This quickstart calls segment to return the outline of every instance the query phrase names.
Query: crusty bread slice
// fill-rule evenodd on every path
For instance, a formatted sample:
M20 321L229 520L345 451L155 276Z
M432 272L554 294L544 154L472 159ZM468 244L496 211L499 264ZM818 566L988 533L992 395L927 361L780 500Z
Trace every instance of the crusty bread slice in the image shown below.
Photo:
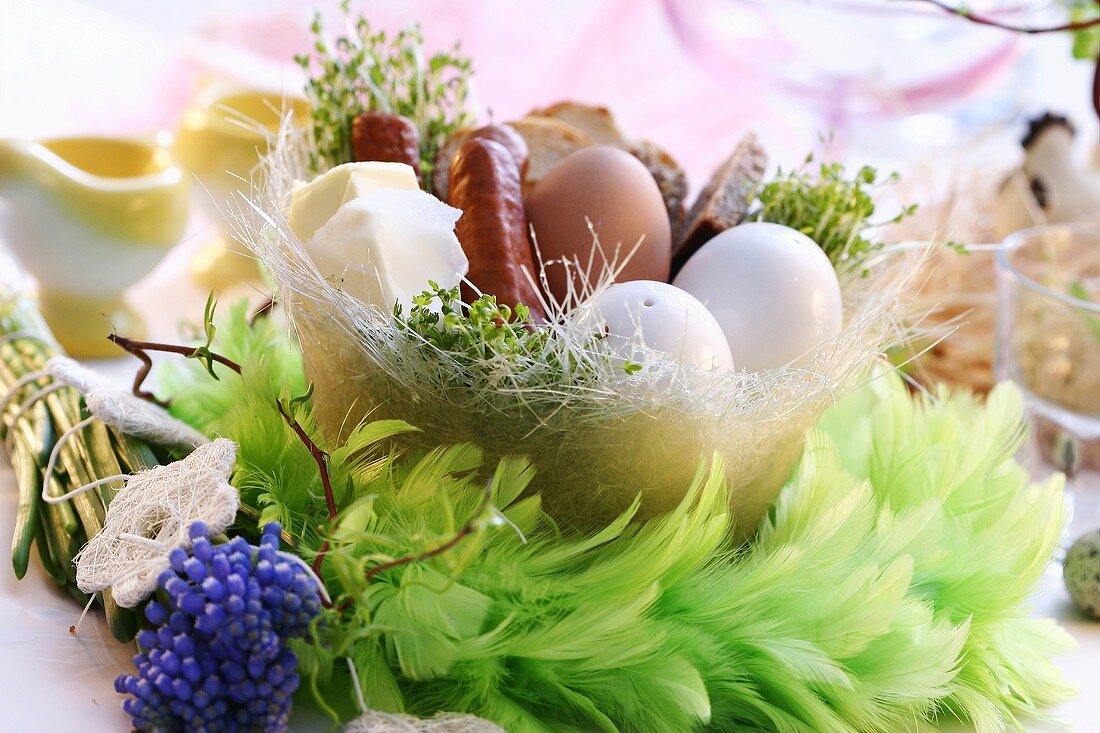
M528 145L529 163L528 170L524 182L524 193L536 183L544 178L551 169L567 156L579 150L593 145L593 141L588 135L574 127L556 119L540 117L527 117L509 123Z
M683 219L688 186L686 175L683 170L667 151L651 141L645 140L632 141L628 151L641 161L650 171L658 185L668 213L672 230L676 231Z
M695 201L675 236L672 260L672 275L676 274L686 261L707 241L719 233L736 225L743 220L748 211L757 188L763 177L767 163L767 155L754 134L749 133L739 143L728 159L714 172L706 185Z
M456 131L449 136L437 152L434 162L432 173L432 191L439 198L444 201L448 199L449 183L449 174L450 162L463 142L473 133L474 128L464 128Z
M532 110L529 116L552 118L566 123L586 134L595 144L616 147L629 152L646 165L660 188L672 226L676 227L683 217L687 186L686 176L681 168L664 149L649 140L630 140L621 131L612 112L607 107L564 101L549 106Z
M557 119L583 132L597 145L608 145L628 150L630 143L617 126L614 116L608 108L601 106L588 105L569 101L563 101L544 108L538 108L531 111L528 116Z

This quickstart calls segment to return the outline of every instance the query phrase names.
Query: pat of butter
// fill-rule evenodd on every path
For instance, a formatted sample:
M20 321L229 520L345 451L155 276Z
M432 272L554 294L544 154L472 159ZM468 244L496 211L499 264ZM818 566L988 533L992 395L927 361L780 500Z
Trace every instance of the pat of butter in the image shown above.
M305 249L322 275L335 288L368 305L375 306L387 314L396 303L401 303L407 313L413 298L428 288L430 280L445 288L456 287L468 270L468 261L454 232L454 226L462 212L445 204L426 192L388 189L372 191L342 206L310 239Z
M309 182L297 183L291 191L291 199L286 216L288 225L302 242L307 242L345 204L372 191L383 189L418 190L419 184L414 169L407 164L390 162L353 162L336 166Z

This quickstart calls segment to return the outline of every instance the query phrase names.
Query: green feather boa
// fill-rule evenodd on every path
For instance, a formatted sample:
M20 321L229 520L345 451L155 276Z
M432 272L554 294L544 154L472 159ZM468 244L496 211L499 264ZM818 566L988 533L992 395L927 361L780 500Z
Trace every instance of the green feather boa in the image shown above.
M354 609L328 619L323 644L300 647L303 673L320 706L345 719L355 712L343 656L353 660L370 706L429 715L441 710L473 713L491 719L513 733L581 731L692 731L889 732L929 730L946 718L959 718L982 732L1020 729L1019 721L1066 697L1070 690L1048 659L1073 643L1053 622L1031 618L1026 603L1058 543L1065 516L1060 479L1032 485L1013 457L1023 438L1020 397L1009 385L998 386L984 405L968 396L940 394L933 399L912 399L896 375L882 374L830 410L808 438L801 464L748 547L731 547L720 456L705 460L679 508L663 517L638 524L628 512L611 525L584 536L562 533L539 509L538 478L521 457L483 468L480 450L470 445L442 447L423 455L396 456L385 438L412 427L393 421L364 424L331 459L341 514L338 530L328 534L315 465L273 408L273 396L304 391L299 357L271 324L249 329L239 308L221 329L218 349L245 365L245 380L226 373L218 382L190 364L166 378L177 416L241 444L235 482L245 503L292 529L307 558L329 534L333 547L325 563L326 584L357 599ZM386 570L365 584L363 572L376 563L444 541L478 508L488 474L497 518L439 557Z

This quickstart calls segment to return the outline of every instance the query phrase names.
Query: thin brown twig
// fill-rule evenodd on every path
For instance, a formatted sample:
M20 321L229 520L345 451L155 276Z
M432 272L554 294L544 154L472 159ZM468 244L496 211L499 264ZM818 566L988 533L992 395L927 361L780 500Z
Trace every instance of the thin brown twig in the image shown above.
M440 555L450 550L478 529L479 521L491 504L492 494L491 483L487 483L481 503L464 525L447 541L429 550L416 554L409 554L374 566L366 571L364 578L368 581L380 572L414 562L420 562Z
M138 358L144 363L134 382L134 395L159 402L151 393L141 389L142 384L149 374L152 364L148 351L171 353L193 358L197 352L196 348L180 345L134 340L111 333L110 340ZM287 412L281 401L275 400L277 408L282 417L306 447L319 467L328 510L331 520L336 518L335 500L327 464L328 454L319 447L308 435L300 423ZM239 375L243 373L242 367L230 359L212 351L206 351L210 359L229 368Z
M268 318L278 303L273 297L269 297L249 316L249 325L254 326L259 320Z
M367 582L380 573L400 566L430 559L443 554L457 546L461 541L477 531L479 521L491 504L492 494L492 484L488 482L481 502L470 518L454 535L445 542L433 548L417 554L408 554L376 565L367 570L364 577ZM337 610L344 611L353 603L353 599L348 596L340 605Z
M130 353L137 355L138 351L154 351L178 354L188 357L194 357L199 347L135 340L112 333L108 338L114 343ZM230 369L239 375L242 374L242 367L237 363L219 353L209 352L212 360Z
M167 408L169 403L156 397L152 392L142 389L143 384L150 374L153 364L151 358L145 350L132 346L132 342L111 333L108 338L115 343L140 360L142 364L135 374L132 389L133 395L163 407Z
M410 554L376 565L365 572L365 580L369 582L374 576L384 571L410 563L423 561L440 555L452 549L477 530L479 520L491 504L492 492L491 482L486 484L482 502L466 523L447 541L429 550L416 554ZM141 389L153 366L148 351L154 351L194 357L197 351L194 347L136 340L111 334L110 340L143 362L135 378L133 389L135 395L163 405L154 395ZM309 451L319 470L330 519L335 523L337 512L328 464L329 454L316 444L301 425L288 411L280 400L275 399L276 406L281 416ZM239 375L243 373L242 367L235 362L208 349L205 353L211 360L229 368ZM319 578L323 560L330 548L327 538L322 544L313 563L313 569ZM350 602L349 598L339 609L344 610Z
M1100 25L1100 17L1064 23L1059 25L1047 26L1023 26L1007 23L967 10L964 5L955 5L943 0L915 0L931 5L951 14L977 24L1028 35L1085 30Z
M1077 32L1100 26L1100 14L1094 17L1052 26L1038 27L1020 26L1006 23L966 10L965 6L950 4L944 0L916 0L933 6L976 24L997 28L1018 33L1031 35L1060 32ZM1094 62L1092 90L1092 106L1098 118L1100 118L1100 56ZM1096 0L1096 5L1100 8L1100 0Z
M335 530L335 524L337 512L328 464L329 455L315 443L301 425L286 409L280 400L276 400L277 407L284 420L292 429L300 440L307 448L318 467L329 515ZM321 569L323 561L330 548L329 540L325 539L322 543L312 565L315 574L321 578Z
M1093 74L1092 95L1092 100L1093 108L1098 118L1100 118L1100 56L1096 60Z
M193 347L156 342L142 341L111 334L108 339L142 361L142 365L135 377L133 391L136 396L167 407L167 403L158 399L151 393L142 389L142 385L151 372L152 362L148 352L152 351L176 354L190 358L196 356L197 350ZM280 400L276 399L275 403L281 416L307 448L318 466L320 473L330 519L335 520L337 514L328 466L328 454L319 447L308 435L297 420L288 413ZM243 369L239 364L217 353L207 350L203 354L208 355L211 360L227 367L239 375L243 374ZM314 571L320 578L320 569L323 559L329 548L329 543L325 539L313 564Z
M414 562L418 562L433 558L448 551L476 530L475 525L465 524L457 533L444 543L432 549L416 555L406 555L377 565L367 570L364 578L368 581L380 572Z
M317 576L321 578L321 570L324 559L330 548L329 542L326 538L322 543L312 565L312 569Z
M177 354L190 358L196 355L197 349L193 347L156 342L137 340L111 333L108 337L110 341L140 360L143 364L136 373L132 389L134 395L163 407L167 407L170 403L158 399L153 393L143 389L143 384L150 374L153 364L148 352L152 351ZM210 359L232 370L238 374L243 373L240 365L224 356L210 352Z
M297 420L286 410L281 401L276 400L277 407L281 415L302 442L306 446L317 465L320 472L328 511L331 519L335 520L337 513L328 467L328 454L315 443Z

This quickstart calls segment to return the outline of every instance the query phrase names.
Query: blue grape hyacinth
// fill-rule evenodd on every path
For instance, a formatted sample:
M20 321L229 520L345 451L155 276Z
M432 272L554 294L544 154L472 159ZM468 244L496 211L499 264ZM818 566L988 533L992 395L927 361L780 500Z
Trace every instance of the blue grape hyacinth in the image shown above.
M193 549L175 548L170 554L171 567L160 576L158 584L167 600L147 603L145 614L156 630L142 630L137 637L140 653L135 656L136 674L121 675L115 682L117 692L130 695L122 704L137 731L175 732L283 731L287 727L293 694L299 685L296 654L286 646L286 640L304 636L312 619L321 611L318 583L303 563L279 553L279 524L266 525L258 549L239 536L224 545L211 543L206 525L197 521L189 529Z

